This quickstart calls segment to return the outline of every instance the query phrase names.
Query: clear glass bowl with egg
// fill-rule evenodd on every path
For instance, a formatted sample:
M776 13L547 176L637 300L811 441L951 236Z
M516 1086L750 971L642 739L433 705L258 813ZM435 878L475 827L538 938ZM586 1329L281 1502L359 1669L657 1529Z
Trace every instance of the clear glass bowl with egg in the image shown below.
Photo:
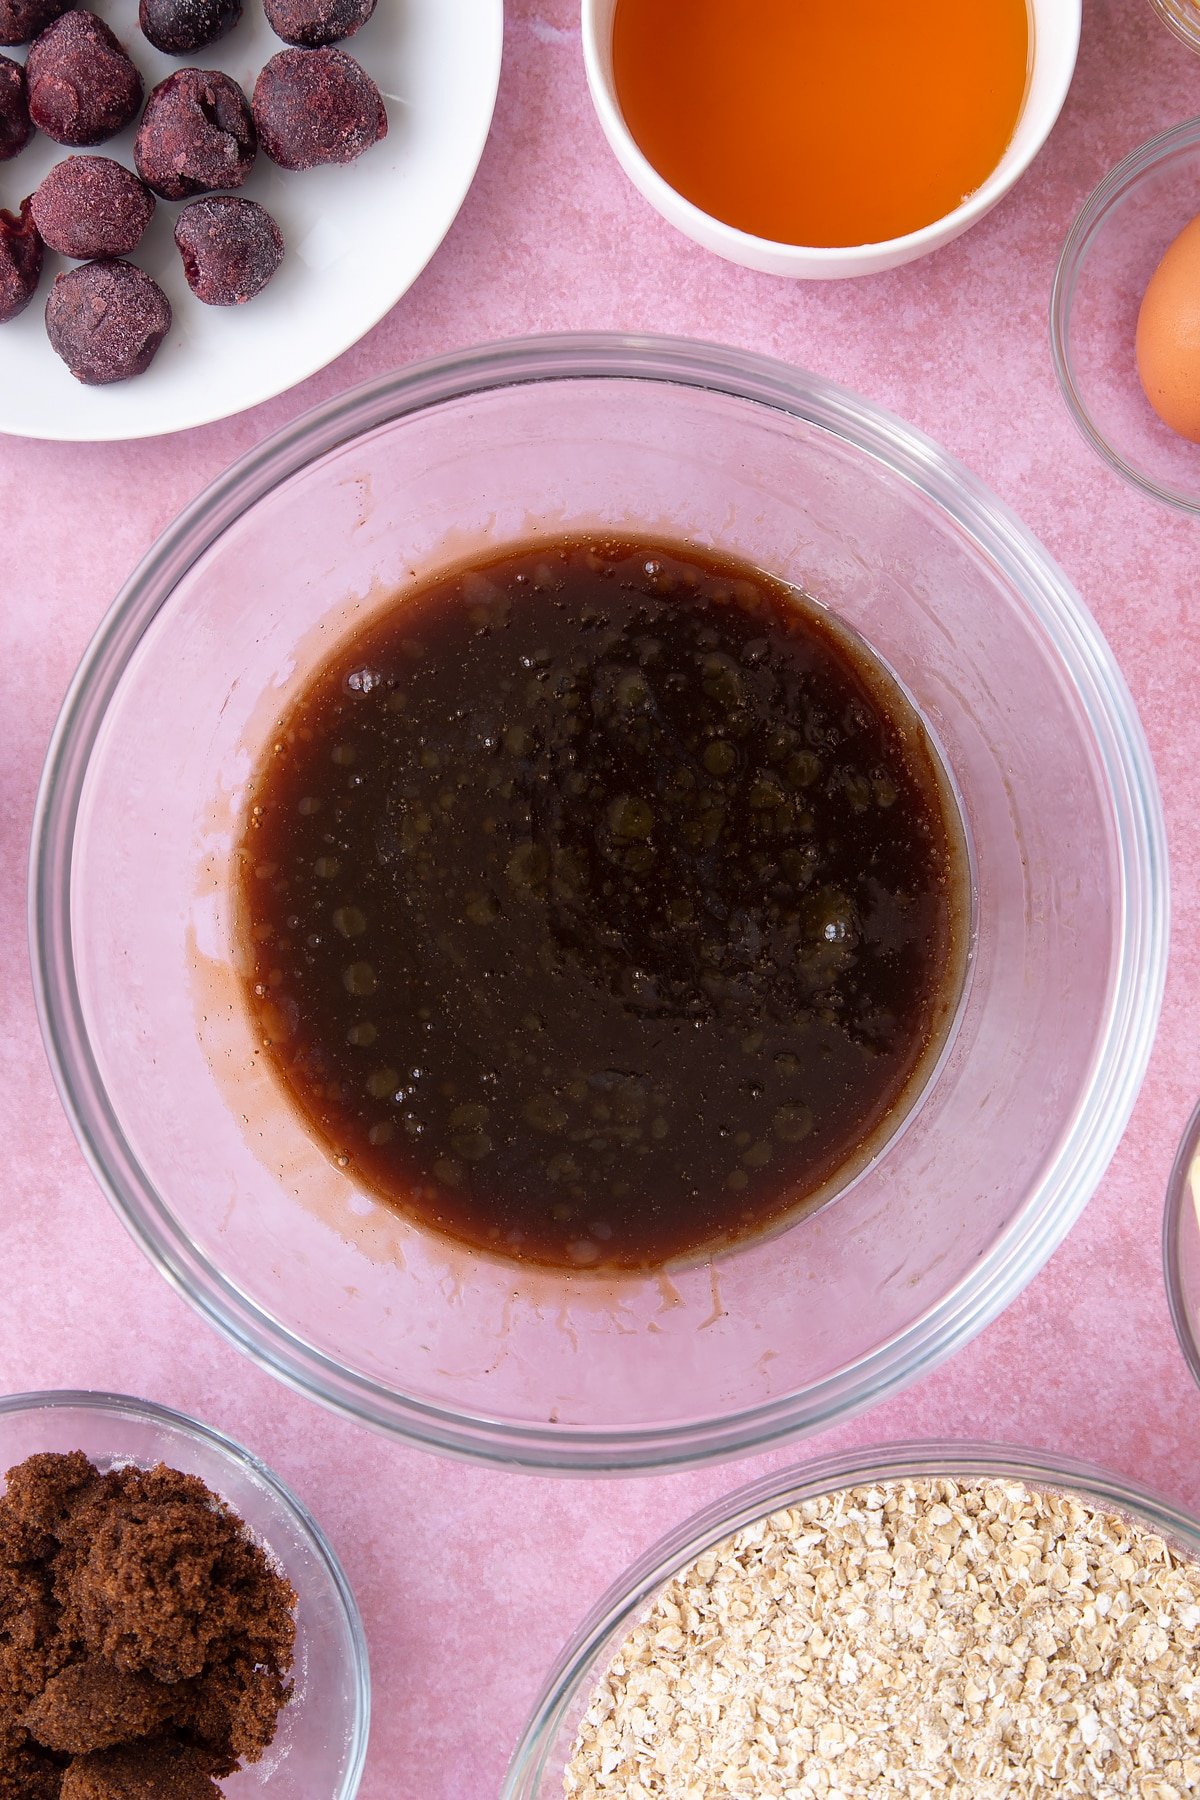
M1200 1562L1200 1522L1120 1477L1083 1462L1015 1447L930 1442L900 1444L833 1455L784 1472L772 1473L711 1504L661 1540L619 1577L582 1622L550 1672L514 1755L501 1790L501 1800L562 1800L564 1771L571 1757L576 1733L598 1683L628 1635L647 1617L658 1595L674 1576L715 1545L770 1515L846 1489L891 1482L935 1480L1018 1482L1031 1489L1071 1496L1099 1510L1129 1519L1162 1539L1185 1561Z
M1164 1223L1164 1267L1169 1307L1180 1346L1193 1376L1200 1384L1200 1104L1189 1121L1178 1150L1168 1184Z
M1074 222L1061 253L1052 289L1050 326L1054 366L1068 410L1087 441L1112 469L1138 488L1187 513L1200 514L1200 445L1177 435L1154 413L1138 375L1135 345L1142 297L1167 248L1200 210L1200 119L1193 119L1160 134L1133 151L1098 185Z
M784 364L730 350L651 338L564 336L489 346L405 370L326 404L251 452L166 531L108 614L72 685L48 757L35 826L30 906L35 979L46 1043L64 1102L91 1167L139 1244L205 1318L288 1383L360 1420L428 1447L506 1464L584 1473L706 1462L817 1429L898 1389L972 1337L1030 1280L1081 1212L1117 1142L1141 1081L1158 1014L1167 942L1166 848L1154 774L1129 694L1096 627L1058 569L1002 505L933 443L867 402ZM314 1144L261 1060L241 981L230 893L234 840L249 781L285 702L334 641L423 574L569 529L649 531L737 555L807 590L862 634L906 686L940 747L960 794L976 867L972 975L950 1049L918 1108L836 1198L783 1231L691 1267L648 1272L556 1272L473 1252L381 1205Z
M275 1800L310 1800L316 1793L331 1800L352 1800L359 1788L366 1757L371 1699L368 1653L361 1617L345 1573L320 1527L297 1498L264 1463L223 1434L177 1412L142 1399L99 1392L62 1390L19 1394L0 1398L0 1476L33 1454L81 1451L101 1470L128 1464L149 1468L158 1463L197 1476L239 1515L250 1533L280 1567L297 1594L293 1697L280 1713L275 1739L258 1763L249 1764L221 1784L229 1800L248 1800L269 1788Z

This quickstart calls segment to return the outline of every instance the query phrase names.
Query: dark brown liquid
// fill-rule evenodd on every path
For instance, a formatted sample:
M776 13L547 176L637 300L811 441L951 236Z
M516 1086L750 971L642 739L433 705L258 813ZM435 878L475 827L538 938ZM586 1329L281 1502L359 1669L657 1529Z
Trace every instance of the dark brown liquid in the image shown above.
M318 1140L369 1189L440 1232L517 1259L563 1267L656 1266L763 1231L836 1179L910 1102L947 1031L963 981L968 912L961 828L923 727L879 662L809 602L746 567L659 543L565 543L518 552L405 595L330 656L289 711L255 783L239 853L240 901L254 965L247 987L266 1053Z

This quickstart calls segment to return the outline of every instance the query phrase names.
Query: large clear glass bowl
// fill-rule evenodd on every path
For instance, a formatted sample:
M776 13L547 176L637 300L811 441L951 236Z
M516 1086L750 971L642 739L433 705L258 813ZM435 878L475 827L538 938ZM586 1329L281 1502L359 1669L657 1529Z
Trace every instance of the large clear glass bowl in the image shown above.
M360 1614L341 1565L322 1532L300 1502L263 1463L222 1434L183 1415L147 1401L119 1395L81 1391L45 1391L0 1398L0 1476L34 1453L83 1451L98 1468L130 1463L147 1469L158 1462L196 1476L238 1513L254 1538L274 1557L297 1594L293 1697L280 1715L275 1740L258 1763L250 1764L221 1784L227 1800L252 1800L269 1787L274 1800L354 1800L363 1773L370 1721L370 1684L367 1650Z
M563 1800L563 1776L580 1722L596 1686L624 1640L651 1609L658 1594L676 1574L714 1545L771 1514L847 1488L908 1479L1018 1480L1035 1489L1074 1495L1093 1506L1131 1518L1166 1539L1186 1560L1200 1562L1200 1522L1123 1480L1087 1463L1008 1446L943 1443L902 1443L873 1450L860 1449L766 1476L709 1505L656 1544L616 1581L579 1627L550 1674L509 1767L499 1800Z
M1082 1210L1117 1142L1143 1075L1160 1001L1168 927L1163 829L1152 767L1128 692L1096 627L1058 570L1006 509L932 443L864 401L803 372L734 351L645 338L565 337L502 344L413 368L338 399L284 430L221 479L165 533L108 614L69 693L50 751L35 823L31 900L36 986L46 1042L64 1101L93 1169L141 1245L207 1319L304 1392L423 1445L492 1460L576 1472L657 1467L737 1454L819 1427L898 1388L973 1336L1028 1282ZM286 701L329 645L393 591L450 561L518 539L589 527L646 529L732 552L806 587L876 646L921 707L956 780L973 844L978 892L972 979L951 1051L912 1121L837 1199L778 1236L671 1275L563 1275L495 1262L432 1236L378 1205L315 1148L260 1061L240 987L229 907L232 840L248 777Z

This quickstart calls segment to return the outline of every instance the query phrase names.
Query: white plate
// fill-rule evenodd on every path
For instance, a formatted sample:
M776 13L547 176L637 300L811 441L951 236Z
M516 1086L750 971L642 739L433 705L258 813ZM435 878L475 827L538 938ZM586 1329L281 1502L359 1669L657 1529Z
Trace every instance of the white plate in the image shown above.
M144 437L204 424L267 400L326 365L370 329L408 289L438 247L462 204L482 154L495 102L501 60L503 0L380 0L374 17L342 47L361 62L386 95L389 135L351 165L291 173L277 169L261 151L241 194L262 203L278 221L286 242L285 262L264 292L243 307L205 307L189 292L172 236L180 205L159 200L147 237L129 259L145 267L166 291L175 315L172 329L147 373L122 383L90 388L78 383L50 348L44 329L44 304L55 274L72 264L48 252L40 290L23 314L0 327L0 432L57 440L90 441ZM164 57L148 44L137 26L137 0L93 0L92 7L124 42L149 88L187 63L226 70L250 93L261 65L283 46L269 29L258 0L245 0L243 19L230 35L189 58ZM0 165L0 205L14 210L54 163L73 152L38 134L21 155ZM132 166L133 127L103 145L78 153L111 156ZM3 52L23 61L24 49Z

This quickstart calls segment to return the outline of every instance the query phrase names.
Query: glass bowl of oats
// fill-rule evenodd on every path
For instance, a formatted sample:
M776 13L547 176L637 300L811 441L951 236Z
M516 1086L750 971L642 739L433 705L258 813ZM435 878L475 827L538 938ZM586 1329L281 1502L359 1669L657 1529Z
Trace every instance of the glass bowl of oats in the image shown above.
M1195 1673L1200 1647L1200 1522L1098 1467L1010 1447L904 1444L832 1457L762 1479L700 1512L643 1556L594 1608L556 1664L512 1761L500 1800L673 1800L741 1795L768 1800L835 1794L844 1800L962 1791L982 1800L1089 1793L1169 1798L1200 1786L1200 1720Z

